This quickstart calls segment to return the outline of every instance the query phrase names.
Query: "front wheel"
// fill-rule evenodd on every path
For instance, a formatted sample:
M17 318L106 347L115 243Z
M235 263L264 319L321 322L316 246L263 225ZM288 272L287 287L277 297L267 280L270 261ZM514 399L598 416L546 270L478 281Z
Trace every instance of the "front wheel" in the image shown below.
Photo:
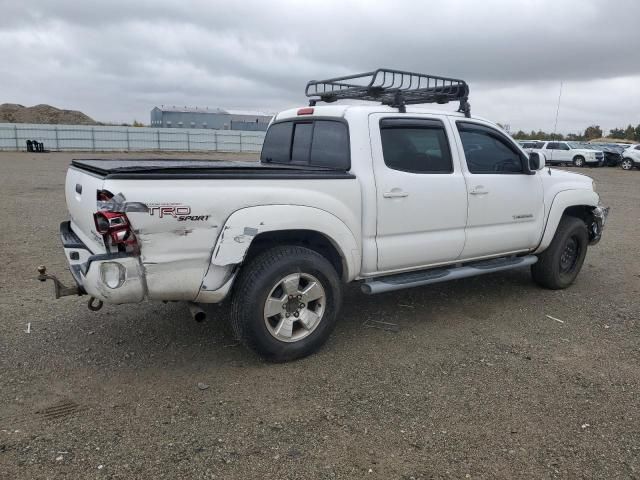
M588 237L587 226L582 220L575 217L564 216L561 220L551 243L547 249L538 256L538 262L531 266L532 277L536 283L543 287L551 289L564 289L572 284L580 271L585 258L588 244Z
M633 162L632 160L628 158L624 158L620 164L622 169L625 170L631 170L633 167Z
M296 246L283 246L267 250L243 266L234 291L231 316L232 326L235 334L244 344L269 361L281 362L304 357L316 351L325 343L335 326L342 298L342 288L337 272L330 262L313 250Z
M576 156L573 160L573 165L576 167L584 167L585 163L585 159L584 158L580 156Z

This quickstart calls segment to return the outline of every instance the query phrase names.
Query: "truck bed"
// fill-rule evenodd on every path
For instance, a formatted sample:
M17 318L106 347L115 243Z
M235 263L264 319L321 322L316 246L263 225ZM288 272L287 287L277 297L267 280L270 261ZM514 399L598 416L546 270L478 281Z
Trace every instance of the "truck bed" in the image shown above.
M268 179L343 179L356 178L353 174L346 171L301 165L268 164L258 162L213 160L173 159L73 159L71 167L108 179Z

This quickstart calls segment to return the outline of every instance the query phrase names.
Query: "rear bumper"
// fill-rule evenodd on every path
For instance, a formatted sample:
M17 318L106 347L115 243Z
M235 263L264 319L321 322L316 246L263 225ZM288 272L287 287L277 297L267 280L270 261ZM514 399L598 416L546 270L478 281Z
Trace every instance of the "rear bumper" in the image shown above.
M134 303L142 301L146 295L146 288L143 270L139 257L124 253L93 254L72 230L70 222L61 222L60 229L60 236L71 273L80 291L106 303L120 304L125 303ZM117 272L116 276L112 272Z

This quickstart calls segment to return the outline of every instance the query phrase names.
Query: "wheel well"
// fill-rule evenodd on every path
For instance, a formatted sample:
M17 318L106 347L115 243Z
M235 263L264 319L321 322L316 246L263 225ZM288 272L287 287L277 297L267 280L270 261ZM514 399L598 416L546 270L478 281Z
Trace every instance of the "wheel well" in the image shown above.
M574 156L573 159L574 160L578 158L580 158L584 160L585 157L583 155L579 154L578 154Z
M262 252L272 247L286 245L295 245L305 247L315 251L324 256L334 267L341 278L345 279L346 268L342 257L338 250L329 238L319 232L311 230L283 230L260 233L253 240L245 257L244 263L249 261Z
M563 213L563 216L569 216L573 217L578 218L584 221L587 226L593 221L593 217L592 212L593 207L591 207L584 205L578 205L572 206L566 208Z

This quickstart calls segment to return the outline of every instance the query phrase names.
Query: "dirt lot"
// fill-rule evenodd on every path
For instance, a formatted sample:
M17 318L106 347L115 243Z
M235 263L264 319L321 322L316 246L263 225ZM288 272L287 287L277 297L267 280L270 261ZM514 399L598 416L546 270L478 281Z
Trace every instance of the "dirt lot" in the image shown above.
M603 201L613 208L602 244L590 250L577 284L565 291L543 291L533 284L526 269L372 297L363 296L355 286L348 289L342 319L327 346L313 357L285 365L266 364L238 345L225 328L227 306L212 307L214 318L203 324L194 323L184 305L148 303L123 307L107 306L96 314L87 310L85 298L52 299L53 286L35 281L35 267L41 262L70 281L57 233L59 222L66 219L63 190L65 170L72 155L0 154L0 242L3 259L0 283L0 479L78 478L215 478L270 479L377 478L381 479L474 478L640 478L640 172L608 168L585 171L596 179ZM363 326L371 318L399 324L397 333Z

